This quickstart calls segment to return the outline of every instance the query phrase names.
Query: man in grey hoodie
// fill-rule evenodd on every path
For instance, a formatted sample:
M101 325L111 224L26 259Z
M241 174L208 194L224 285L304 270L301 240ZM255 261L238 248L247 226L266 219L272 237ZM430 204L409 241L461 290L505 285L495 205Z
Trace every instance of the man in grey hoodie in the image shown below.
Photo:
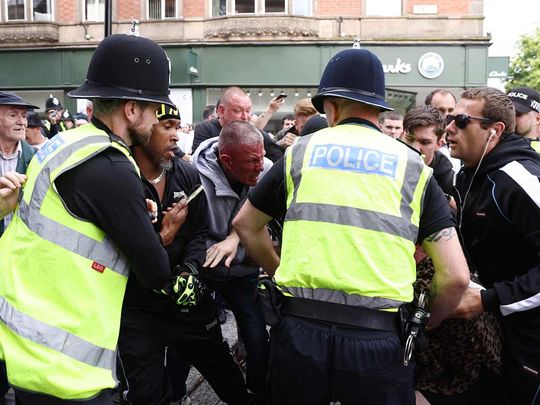
M232 221L246 199L249 188L257 184L260 178L273 164L264 157L265 153L262 134L248 122L234 121L223 127L219 136L204 141L193 156L193 163L199 172L208 203L209 213L209 228L207 244L206 270L201 271L201 275L210 289L220 292L231 308L235 316L241 337L246 347L247 379L247 386L255 395L258 400L263 400L268 357L268 336L263 317L255 301L257 280L260 273L259 267L246 256L244 248L240 245L238 236L232 228Z

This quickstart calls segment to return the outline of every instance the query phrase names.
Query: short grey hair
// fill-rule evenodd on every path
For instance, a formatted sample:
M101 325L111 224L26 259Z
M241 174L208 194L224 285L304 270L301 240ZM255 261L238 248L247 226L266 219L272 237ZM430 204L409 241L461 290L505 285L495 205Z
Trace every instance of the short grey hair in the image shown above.
M219 154L239 146L245 146L258 145L263 143L263 137L259 130L249 123L237 120L239 121L233 121L224 126L220 132L218 140L218 148Z

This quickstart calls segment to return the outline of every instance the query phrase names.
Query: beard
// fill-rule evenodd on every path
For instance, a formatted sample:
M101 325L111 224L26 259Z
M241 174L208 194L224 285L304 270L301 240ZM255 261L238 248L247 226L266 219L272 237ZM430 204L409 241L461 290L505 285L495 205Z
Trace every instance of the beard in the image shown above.
M132 126L128 127L128 132L133 146L138 146L143 147L147 146L150 140L151 134L151 128L146 129L139 123Z
M168 160L162 159L160 161L160 166L163 170L167 171L171 171L173 167L173 163L172 160Z

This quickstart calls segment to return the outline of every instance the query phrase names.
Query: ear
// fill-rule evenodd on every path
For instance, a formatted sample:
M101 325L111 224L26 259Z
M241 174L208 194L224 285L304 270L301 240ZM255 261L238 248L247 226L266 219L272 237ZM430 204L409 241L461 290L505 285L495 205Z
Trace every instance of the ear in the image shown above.
M226 170L230 171L231 163L232 159L231 156L225 153L222 153L219 155L219 159L223 166Z
M224 108L223 104L220 104L217 109L216 112L218 117L222 117L224 112Z
M501 139L505 129L505 124L502 122L496 122L493 126L489 131L489 138L488 138L490 142L494 142L499 143Z
M139 116L137 112L140 108L140 106L135 101L129 100L130 101L126 101L123 105L122 110L127 120L131 123L135 121Z

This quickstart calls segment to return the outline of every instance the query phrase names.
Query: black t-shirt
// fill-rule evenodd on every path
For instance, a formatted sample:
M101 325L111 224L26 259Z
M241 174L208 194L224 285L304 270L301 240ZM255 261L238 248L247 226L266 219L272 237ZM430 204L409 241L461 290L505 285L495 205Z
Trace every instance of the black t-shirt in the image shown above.
M221 125L218 118L213 118L215 119L203 121L196 125L194 132L194 137L192 145L192 153L194 153L201 143L208 139L219 136L219 133L221 129Z
M218 118L208 121L204 121L197 125L194 132L194 139L192 147L192 151L194 152L202 142L208 139L219 136L222 127ZM265 151L266 155L265 156L273 162L275 162L283 157L283 151L270 137L266 131L260 131L263 137Z
M450 195L453 191L454 175L453 167L451 161L442 153L437 150L434 154L433 160L429 166L433 169L433 175L438 184L442 188L443 192Z
M87 220L102 229L105 233L126 257L139 282L147 288L163 288L170 274L170 268L167 254L154 230L148 215L141 179L135 171L131 162L118 150L109 148L59 176L55 182L59 194L70 211L78 217ZM109 133L111 139L123 143L122 139ZM100 129L107 129L102 123Z
M285 181L284 158L275 163L255 187L251 188L248 195L249 200L253 206L268 215L274 218L283 217L286 212L286 203L287 197L286 192ZM450 212L448 202L433 176L428 183L423 202L421 218L420 219L418 239L417 242L420 243L428 236L436 232L446 228L455 226L455 222Z

